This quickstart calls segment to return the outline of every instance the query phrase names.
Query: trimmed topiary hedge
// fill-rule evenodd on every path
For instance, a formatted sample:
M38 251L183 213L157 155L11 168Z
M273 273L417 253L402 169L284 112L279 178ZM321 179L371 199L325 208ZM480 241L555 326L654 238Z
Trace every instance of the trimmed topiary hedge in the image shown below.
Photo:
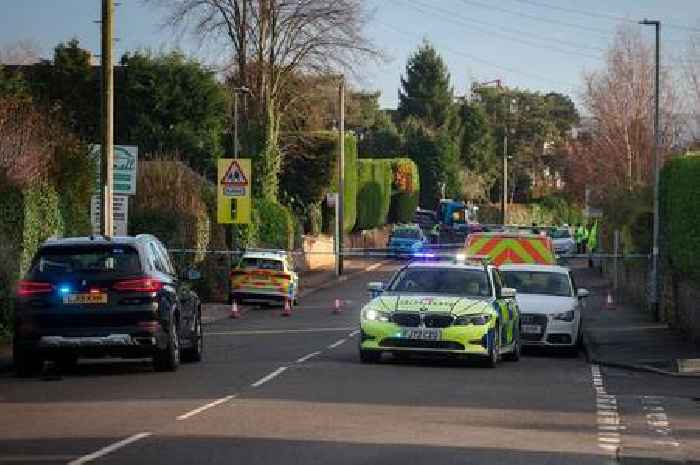
M391 200L393 175L392 170L392 161L380 159L362 159L357 161L358 171L357 218L355 229L359 230L372 229L386 224Z
M389 214L389 222L394 223L407 223L412 222L416 210L419 204L420 186L419 172L416 163L407 158L397 158L391 160L392 176L392 189L391 204Z
M662 232L666 248L665 252L674 271L688 276L700 283L700 271L697 266L697 261L700 254L700 191L700 152L696 152L689 155L675 158L668 162L662 170L660 189L660 203Z

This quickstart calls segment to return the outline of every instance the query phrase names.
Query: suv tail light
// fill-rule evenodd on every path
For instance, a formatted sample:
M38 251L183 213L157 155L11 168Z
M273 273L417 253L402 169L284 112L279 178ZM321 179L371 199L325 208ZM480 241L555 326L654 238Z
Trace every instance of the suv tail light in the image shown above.
M119 281L114 284L113 289L117 291L136 292L157 292L163 288L164 283L156 279L148 278L140 278L136 279L132 279Z
M54 288L53 284L42 282L38 282L27 280L22 280L18 282L17 296L27 296L43 294L47 294L53 292Z

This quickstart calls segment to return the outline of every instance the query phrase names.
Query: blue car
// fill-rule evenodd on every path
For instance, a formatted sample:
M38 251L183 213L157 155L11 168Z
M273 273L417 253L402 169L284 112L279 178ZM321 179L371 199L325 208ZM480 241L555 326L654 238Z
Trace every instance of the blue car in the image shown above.
M424 250L427 246L429 242L420 227L416 226L402 226L394 229L389 239L388 247L391 254L396 257L412 257Z

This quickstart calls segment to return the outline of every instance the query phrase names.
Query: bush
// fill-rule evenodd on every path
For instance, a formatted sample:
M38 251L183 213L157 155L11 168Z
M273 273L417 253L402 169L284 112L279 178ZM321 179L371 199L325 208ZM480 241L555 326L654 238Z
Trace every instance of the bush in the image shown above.
M675 158L666 164L662 171L660 189L660 202L662 234L667 248L666 252L672 268L676 271L700 282L700 271L697 266L697 259L700 255L700 199L700 152L696 152L686 156Z
M392 192L390 209L389 214L389 221L393 223L407 223L412 222L416 210L419 204L420 186L419 172L416 164L411 160L407 158L397 158L391 160L392 176Z
M265 248L270 248L288 250L293 249L294 239L294 220L288 208L276 202L265 199L254 199L254 209L256 213L258 234L258 246Z
M3 220L0 224L0 259L2 263L0 270L0 332L5 332L10 327L14 296L14 290L17 280L26 272L39 245L51 236L60 236L63 232L63 220L60 215L58 195L54 187L45 182L39 181L25 188L19 188L4 180L0 180L0 216Z
M387 223L392 191L392 162L388 160L381 160L362 159L357 161L358 168L357 219L355 229L359 230L376 228Z

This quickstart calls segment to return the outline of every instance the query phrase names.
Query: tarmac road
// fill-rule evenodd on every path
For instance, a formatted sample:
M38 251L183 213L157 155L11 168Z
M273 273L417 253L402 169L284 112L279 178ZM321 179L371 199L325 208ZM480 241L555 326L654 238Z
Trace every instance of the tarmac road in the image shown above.
M359 309L367 299L366 283L388 278L398 265L388 264L308 295L290 318L281 317L279 308L251 309L240 320L220 319L206 324L205 355L203 363L182 365L176 373L154 373L148 361L86 361L69 373L50 373L30 379L16 379L10 373L0 376L0 463L203 464L471 464L536 464L693 463L686 446L697 440L699 411L660 397L645 398L636 380L590 366L583 356L572 358L545 353L528 353L518 362L503 362L494 370L471 363L422 359L361 365L357 356ZM684 424L684 437L671 433L661 438L645 419L665 405L666 424ZM648 443L657 447L628 458L619 452L628 444ZM337 298L346 302L340 314L333 314L333 302ZM664 420L658 415L652 418L660 430ZM614 390L624 394L619 403Z

